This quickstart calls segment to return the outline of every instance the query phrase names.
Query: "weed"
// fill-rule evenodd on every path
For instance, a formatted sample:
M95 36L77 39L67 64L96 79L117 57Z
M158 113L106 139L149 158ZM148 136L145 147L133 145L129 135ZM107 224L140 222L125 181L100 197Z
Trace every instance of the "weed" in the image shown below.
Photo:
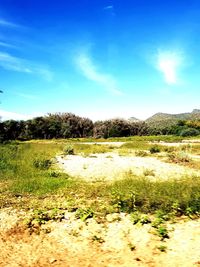
M173 153L169 153L168 156L169 161L173 163L187 163L191 162L191 160L187 153L183 152L177 152L179 153L174 152Z
M100 243L104 243L105 241L102 237L95 235L92 237L92 241L93 241Z
M135 156L141 157L145 157L149 154L144 150L137 150L139 151L135 151Z
M167 246L163 245L159 245L161 246L157 246L157 250L158 249L162 252L166 252L167 248Z
M145 176L155 176L155 171L151 169L144 169L143 174Z
M88 165L86 164L85 165L84 163L83 168L85 171L88 167Z
M51 211L45 210L44 210L38 209L40 210L35 210L27 220L25 220L25 223L28 228L29 228L30 232L37 232L40 230L40 226L51 220L58 221L62 221L60 220L64 219L64 212L57 209L49 210Z
M133 251L137 248L136 247L132 242L130 242L128 243L128 247L129 247L131 251Z
M63 153L65 154L63 155L74 155L74 149L72 145L67 145L64 149Z
M147 216L149 215L142 215L140 221L140 222L142 225L151 223L151 219Z
M33 165L34 167L39 169L42 170L48 170L50 168L51 164L51 160L49 159L34 159L33 161Z
M139 221L140 223L141 215L140 213L136 211L137 212L131 213L131 221L134 223L132 224L137 224Z
M56 178L60 176L60 173L52 170L52 171L49 172L49 176L52 177Z
M164 151L169 153L173 152L177 150L177 148L172 146L168 146L170 147L166 147L165 146Z
M157 218L153 220L151 224L152 226L153 227L157 229L159 228L159 226L163 224L164 220L161 218Z
M155 216L156 214L156 218L161 219L164 221L168 221L170 217L169 215L170 214L162 210L157 210ZM173 206L172 207L173 209ZM174 207L175 209L175 206Z
M159 146L155 145L151 147L150 148L149 150L151 154L159 153L161 150Z
M149 215L140 214L140 213L136 211L137 212L132 213L131 216L131 222L132 220L133 224L135 224L139 223L143 225L146 224L151 223L151 219L147 216Z
M41 141L32 141L24 143L0 145L0 178L1 182L0 197L0 206L2 207L14 205L27 208L38 207L42 207L45 203L49 202L52 207L66 207L76 211L80 207L84 210L90 209L101 217L110 213L123 211L131 213L137 211L141 213L154 213L158 210L162 210L166 214L177 216L184 214L190 216L197 216L200 211L200 176L185 175L179 180L161 180L152 181L147 177L135 175L131 172L125 174L123 179L109 182L99 181L92 183L70 177L66 174L59 172L59 174L49 166L49 160L55 157L57 154L62 152L67 143L72 143L76 152L90 153L93 151L109 151L109 147L97 145L84 145L71 140ZM174 141L174 137L130 137L121 141L128 140L132 148L126 148L125 145L123 149L132 149L140 150L149 148L148 141L158 140L163 138L170 141ZM164 215L155 222L154 220L152 224L162 225L165 220ZM192 152L198 154L200 147L196 145L192 147ZM78 215L84 217L91 213L87 211L86 214ZM20 195L20 198L16 198L15 195ZM53 180L52 177L58 177ZM115 148L120 151L120 148ZM162 222L157 221L162 220Z
M118 190L113 190L112 193L112 205L116 208L117 212L124 211L132 212L136 210L136 193L133 191L129 191L124 194Z
M82 219L80 220L85 221L89 218L92 218L94 215L94 211L90 208L82 209L84 208L80 208L76 211L76 215L75 215L77 219Z
M162 241L167 238L169 238L168 230L167 229L164 225L160 225L157 229L157 233L160 238L161 236L161 239Z

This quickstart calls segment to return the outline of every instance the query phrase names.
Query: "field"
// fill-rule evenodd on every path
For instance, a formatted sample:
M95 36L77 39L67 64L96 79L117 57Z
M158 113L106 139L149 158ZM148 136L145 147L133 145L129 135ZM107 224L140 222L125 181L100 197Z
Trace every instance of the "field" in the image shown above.
M104 139L80 139L36 140L24 142L9 142L0 146L0 244L2 249L0 253L0 266L128 266L200 266L199 241L200 227L200 137L185 140L181 137L164 136L137 137Z

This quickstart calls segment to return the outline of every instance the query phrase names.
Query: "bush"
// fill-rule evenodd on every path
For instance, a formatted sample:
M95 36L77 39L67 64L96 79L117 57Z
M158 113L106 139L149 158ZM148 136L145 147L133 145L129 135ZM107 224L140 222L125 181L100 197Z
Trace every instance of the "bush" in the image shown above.
M158 153L160 152L160 148L159 147L155 145L156 146L152 146L149 150L151 154Z
M148 155L148 153L146 151L142 150L137 150L139 151L135 151L135 156L142 157L144 157Z
M169 154L168 153L168 157L171 162L176 163L187 163L191 161L190 157L184 152L180 152L176 153L174 152Z
M41 170L46 170L50 168L51 164L51 160L47 159L36 159L33 161L33 165L36 169L37 168Z
M200 134L200 131L194 128L189 128L182 130L180 134L180 136L184 137L191 136L196 136Z
M73 146L69 145L67 145L64 149L64 155L74 155L74 150Z

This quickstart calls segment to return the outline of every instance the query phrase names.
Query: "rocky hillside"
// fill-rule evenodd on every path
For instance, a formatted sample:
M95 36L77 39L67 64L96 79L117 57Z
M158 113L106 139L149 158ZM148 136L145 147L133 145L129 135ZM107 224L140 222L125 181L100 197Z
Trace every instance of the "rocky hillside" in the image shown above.
M145 121L147 122L152 122L166 120L189 120L200 119L200 110L198 109L194 109L191 113L187 113L173 114L161 113L157 113L152 116Z
M176 124L177 121L182 120L200 120L200 109L194 109L192 112L176 114L161 113L157 113L147 119L146 122L147 123L152 126L166 126L166 124L169 126L175 124Z

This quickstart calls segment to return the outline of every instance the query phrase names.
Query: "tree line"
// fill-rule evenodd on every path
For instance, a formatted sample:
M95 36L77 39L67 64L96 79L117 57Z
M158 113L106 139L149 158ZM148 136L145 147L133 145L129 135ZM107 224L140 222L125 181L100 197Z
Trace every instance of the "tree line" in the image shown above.
M119 137L135 135L144 135L148 134L147 125L143 122L131 122L127 120L120 119L116 119L101 121L94 122L87 118L77 116L71 113L58 113L54 114L49 114L46 116L37 117L26 121L22 120L19 121L15 120L9 120L0 122L0 141L13 140L20 140L41 139L64 138L76 138L89 137L100 138Z
M3 142L9 140L20 140L41 139L64 138L74 138L91 137L98 138L121 137L149 135L172 134L187 136L188 135L195 135L200 134L200 121L193 122L191 121L180 121L176 123L176 125L159 128L153 127L145 122L120 119L114 119L94 122L87 118L77 116L71 113L57 113L55 114L50 114L24 121L10 120L0 122L0 141Z

